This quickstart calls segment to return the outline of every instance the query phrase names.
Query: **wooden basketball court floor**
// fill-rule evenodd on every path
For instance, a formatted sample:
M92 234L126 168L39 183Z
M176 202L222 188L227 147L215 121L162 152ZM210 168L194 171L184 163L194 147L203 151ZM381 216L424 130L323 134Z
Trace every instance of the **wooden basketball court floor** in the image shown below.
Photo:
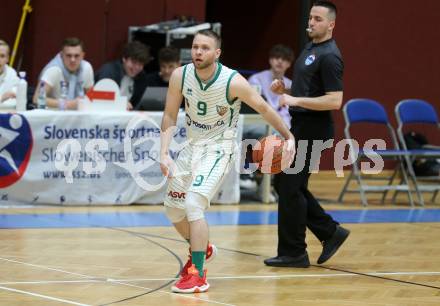
M204 294L184 295L171 293L170 288L186 260L187 245L169 225L160 206L98 207L12 206L5 201L0 202L0 305L248 305L433 305L440 306L440 211L438 203L412 209L407 204L404 197L400 197L397 205L374 203L366 208L361 207L358 195L351 195L344 204L326 203L337 197L342 181L315 175L311 188L317 197L330 200L324 202L324 207L351 231L350 237L335 256L322 266L315 263L322 248L310 232L307 237L308 249L312 267L305 269L265 267L262 260L275 254L277 241L276 230L276 205L249 203L237 205L212 205L207 216L210 226L210 240L220 248L217 258L207 265L210 290Z

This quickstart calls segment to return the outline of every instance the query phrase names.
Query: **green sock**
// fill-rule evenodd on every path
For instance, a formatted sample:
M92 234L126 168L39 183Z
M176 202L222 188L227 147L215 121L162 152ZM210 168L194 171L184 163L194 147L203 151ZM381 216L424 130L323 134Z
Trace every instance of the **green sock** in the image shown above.
M204 271L203 273L203 268L205 257L206 252L204 251L192 251L192 262L195 266L199 272L199 276L202 277L203 277Z

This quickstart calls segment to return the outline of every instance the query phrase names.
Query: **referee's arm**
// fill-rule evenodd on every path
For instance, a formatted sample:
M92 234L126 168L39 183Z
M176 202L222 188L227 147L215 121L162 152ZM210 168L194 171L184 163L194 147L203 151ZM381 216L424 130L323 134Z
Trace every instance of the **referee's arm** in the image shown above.
M298 106L306 109L318 111L334 110L338 110L341 108L343 97L343 91L338 91L336 92L328 92L324 95L319 97L310 98L304 97L294 97L284 94L280 99L280 106L288 105L293 106Z
M334 54L327 54L322 60L320 64L320 74L325 94L317 97L294 97L284 94L280 100L280 106L288 105L293 106L298 106L306 109L318 111L337 110L341 108L343 99L343 84L342 80L343 70L343 63L340 57L339 57Z

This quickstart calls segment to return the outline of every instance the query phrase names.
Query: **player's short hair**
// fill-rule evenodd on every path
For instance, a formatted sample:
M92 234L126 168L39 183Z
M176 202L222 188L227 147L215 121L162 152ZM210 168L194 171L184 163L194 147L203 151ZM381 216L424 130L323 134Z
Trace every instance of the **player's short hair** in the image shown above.
M0 40L0 47L3 46L7 48L8 55L10 52L10 48L8 44L7 45L6 41Z
M281 44L277 44L272 47L269 52L269 58L281 58L291 63L293 62L294 58L294 53L292 49L285 45Z
M178 49L174 47L168 46L170 47L164 47L159 50L158 55L158 59L159 63L175 63L180 62L180 53Z
M196 33L196 35L200 34L201 35L207 36L213 38L216 42L216 46L219 50L221 47L221 39L220 35L213 31L209 29L204 29L206 30L201 30Z
M84 49L84 43L79 38L75 37L69 37L64 39L61 45L61 49L64 49L64 47L75 47L80 46L83 51Z
M123 58L127 59L129 58L135 61L145 64L149 62L151 58L150 55L150 50L148 46L139 41L133 41L128 43L124 46L124 47L122 55Z
M319 6L327 8L329 11L329 15L331 19L335 20L337 15L337 8L335 4L330 1L326 0L318 0L313 3L313 6Z

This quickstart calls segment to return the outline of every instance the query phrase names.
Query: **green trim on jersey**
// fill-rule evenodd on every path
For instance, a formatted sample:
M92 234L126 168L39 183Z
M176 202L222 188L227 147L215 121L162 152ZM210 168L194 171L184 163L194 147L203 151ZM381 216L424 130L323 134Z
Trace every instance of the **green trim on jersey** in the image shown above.
M230 83L233 77L238 73L237 71L233 71L231 75L230 74L229 78L227 82L226 91L226 99L228 103L228 104L232 105L237 99L237 97L235 97L231 102L229 98L229 93Z
M233 118L234 110L233 108L230 108L231 114L230 112L230 116L229 127L231 127L232 122Z
M191 71L196 68L192 63L187 65L184 82L183 93L186 100L186 112L191 119L191 122L187 121L187 137L195 140L210 139L221 139L226 129L237 128L237 122L239 117L240 99L231 105L225 98L225 94L229 77L234 71L220 63L216 64L218 68L213 75L212 85L208 88L206 83L202 85L207 87L202 89L197 78L198 71ZM207 175L212 164L207 167ZM212 162L216 160L215 152ZM232 119L230 113L233 108Z
M218 78L221 72L222 68L222 64L218 62L217 63L217 70L213 79L209 82L208 83L204 88L201 80L197 74L195 66L194 67L194 72L196 79L198 82L201 90L206 91Z
M216 161L215 161L213 166L210 171L207 177L207 179L209 178L212 172L215 168L220 160L224 157L225 153L220 151L217 151L217 154L221 154L221 155L217 157Z
M183 89L184 85L185 77L187 66L188 65L184 65L183 73L182 78L181 89L182 95L183 93Z

